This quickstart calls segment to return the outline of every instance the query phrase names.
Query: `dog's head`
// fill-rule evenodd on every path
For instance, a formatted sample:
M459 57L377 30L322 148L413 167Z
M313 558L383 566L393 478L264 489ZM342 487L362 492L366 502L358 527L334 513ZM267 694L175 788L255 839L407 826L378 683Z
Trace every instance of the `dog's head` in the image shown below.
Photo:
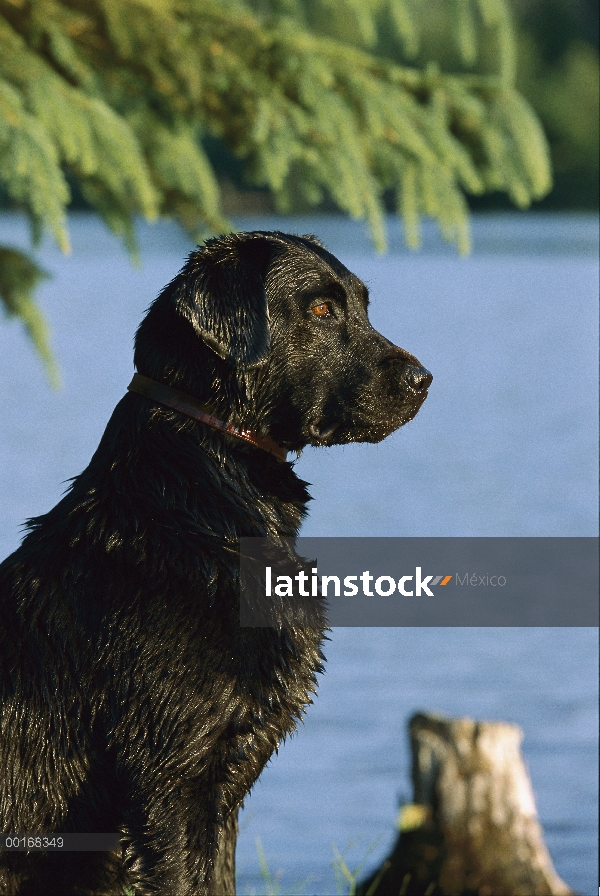
M328 445L359 441L378 442L415 416L425 399L432 377L411 354L389 342L371 326L367 315L368 289L314 238L259 231L216 238L191 255L186 265L152 305L136 336L135 363L139 373L185 390L213 406L222 419L268 434L286 449L299 450L307 444Z

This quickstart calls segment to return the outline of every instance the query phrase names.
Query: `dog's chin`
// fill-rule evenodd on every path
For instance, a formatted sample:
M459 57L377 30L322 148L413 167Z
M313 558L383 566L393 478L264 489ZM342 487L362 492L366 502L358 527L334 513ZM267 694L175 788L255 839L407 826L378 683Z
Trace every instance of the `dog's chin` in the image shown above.
M320 418L309 424L306 436L308 444L315 446L328 446L339 443L336 435L340 427L340 423L326 418Z
M361 414L357 411L353 415L352 420L335 422L330 420L321 419L310 425L307 438L308 444L325 447L335 445L347 444L355 442L378 443L410 421L416 416L427 396L427 392L417 395L408 402L404 402L400 407L393 408L386 417L374 419L372 414Z

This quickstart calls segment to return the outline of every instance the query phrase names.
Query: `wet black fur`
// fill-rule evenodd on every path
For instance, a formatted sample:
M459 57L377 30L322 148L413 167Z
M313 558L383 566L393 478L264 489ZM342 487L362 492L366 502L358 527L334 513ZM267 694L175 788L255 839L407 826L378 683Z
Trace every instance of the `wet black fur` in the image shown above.
M291 732L315 688L325 617L319 600L315 600L307 627L290 618L282 628L240 628L236 546L239 536L296 536L309 496L293 465L130 392L117 405L93 459L53 510L31 521L22 546L0 566L0 828L7 833L122 831L123 853L0 854L0 892L6 896L120 894L127 883L137 895L189 896L209 893L219 828L250 789L279 742ZM291 451L313 444L380 440L417 413L429 381L415 359L380 336L368 324L366 287L312 238L252 232L213 240L192 254L185 267L153 303L137 332L134 361L139 372L212 404L217 417L263 432ZM319 302L328 305L324 317L311 311Z

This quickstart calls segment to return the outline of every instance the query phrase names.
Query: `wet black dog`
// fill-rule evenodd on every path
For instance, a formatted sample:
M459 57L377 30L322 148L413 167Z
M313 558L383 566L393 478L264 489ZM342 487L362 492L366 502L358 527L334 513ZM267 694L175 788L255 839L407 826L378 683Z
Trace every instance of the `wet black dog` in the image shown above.
M413 357L387 341L368 324L366 287L313 238L256 232L210 240L154 302L137 333L134 359L139 375L114 411L95 455L58 506L32 522L21 547L0 566L0 827L7 834L122 831L121 852L0 853L1 894L120 894L128 884L137 895L188 896L219 891L214 873L217 838L280 741L291 731L314 689L326 619L317 598L308 625L287 624L280 628L240 628L237 543L240 536L296 536L309 496L284 454L307 446L380 440L418 413L432 376Z

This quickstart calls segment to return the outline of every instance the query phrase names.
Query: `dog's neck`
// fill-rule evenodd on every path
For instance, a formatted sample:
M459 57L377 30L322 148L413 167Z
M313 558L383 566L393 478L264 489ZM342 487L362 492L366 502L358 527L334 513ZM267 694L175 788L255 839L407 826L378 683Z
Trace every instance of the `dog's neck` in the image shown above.
M278 460L284 463L287 459L287 452L270 438L251 430L236 427L231 424L226 424L212 414L210 407L199 402L194 398L169 386L155 381L140 374L136 373L128 386L128 390L175 410L238 439L251 444L271 454Z

